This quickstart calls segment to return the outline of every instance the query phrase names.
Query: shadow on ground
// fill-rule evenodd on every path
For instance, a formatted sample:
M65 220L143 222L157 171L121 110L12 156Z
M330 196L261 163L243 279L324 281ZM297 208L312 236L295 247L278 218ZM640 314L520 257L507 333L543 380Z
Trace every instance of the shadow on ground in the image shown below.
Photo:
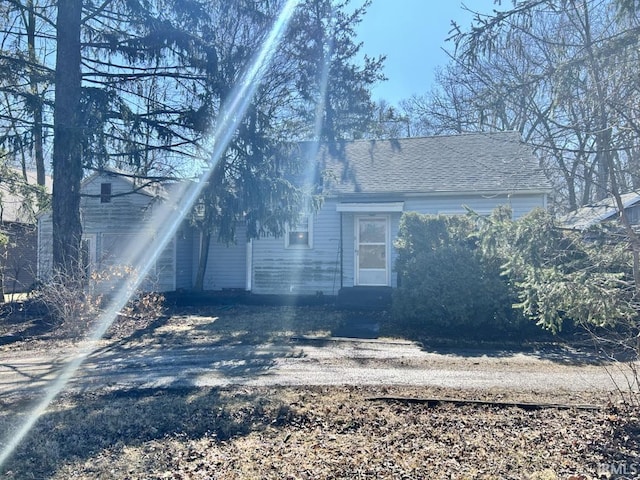
M46 337L54 331L55 325L49 317L46 310L42 305L32 301L27 301L23 302L13 302L4 304L0 306L0 346L7 345L29 339Z
M6 465L0 467L0 474L9 479L52 477L61 466L72 461L80 464L90 460L100 463L100 457L95 454L108 449L121 450L142 445L171 436L182 440L208 438L216 442L285 424L291 416L289 407L273 396L257 393L230 393L220 389L181 388L177 389L133 390L88 395L68 396L60 400L39 419L30 435L17 449ZM0 418L0 432L10 432L14 420L24 420L21 405L4 404ZM96 465L97 470L109 471L108 466ZM149 472L158 467L149 464ZM141 456L138 461L145 462Z

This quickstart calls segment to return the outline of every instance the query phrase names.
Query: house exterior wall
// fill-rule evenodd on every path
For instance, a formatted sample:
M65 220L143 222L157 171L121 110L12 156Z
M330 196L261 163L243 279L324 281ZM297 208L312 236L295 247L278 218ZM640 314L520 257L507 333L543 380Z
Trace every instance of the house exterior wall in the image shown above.
M38 227L38 242L37 265L37 279L42 281L47 279L50 276L52 268L52 218L51 213L47 212L40 215L37 222Z
M628 207L626 210L627 217L629 221L632 225L640 225L640 205L635 205Z
M462 214L466 213L466 206L481 215L485 215L489 214L496 208L503 205L510 206L513 212L513 218L519 218L537 208L546 208L546 196L542 194L523 194L521 195L499 195L483 196L477 195L459 196L425 197L413 197L405 199L405 211L413 211L425 214Z
M352 287L356 285L355 271L356 267L356 224L358 218L389 218L389 252L390 286L397 287L397 275L395 271L396 251L392 244L397 236L402 212L340 212L336 210L339 200L334 198L325 200L323 207L314 215L313 234L313 246L309 249L287 249L283 238L267 237L252 241L252 291L257 294L295 294L308 295L313 294L336 295L341 287ZM404 202L404 212L413 211L425 214L466 214L465 206L482 215L490 214L497 206L508 205L513 209L514 218L519 218L537 207L542 208L546 207L546 196L542 193L521 195L497 195L489 197L477 195L461 196L387 197L383 199L365 198L361 202Z
M212 238L210 245L206 271L203 285L205 290L217 291L227 289L245 289L247 285L247 255L246 226L241 224L236 227L236 242L229 244L218 242L216 238ZM200 244L200 234L194 235L193 252L199 252ZM199 254L193 254L193 273L197 272L198 268Z
M37 230L35 225L15 222L5 222L2 226L2 231L8 238L8 243L0 248L0 266L3 277L3 288L5 294L23 293L30 291L36 279L37 261Z
M340 217L336 209L336 199L327 199L321 209L312 215L313 227L311 234L312 248L285 247L285 238L266 237L252 241L252 292L259 294L287 294L312 295L321 292L328 295L336 295L340 287Z
M140 242L144 243L154 235L154 227L147 224L157 199L147 194L139 193L131 193L132 185L126 179L106 174L93 177L83 183L82 190L83 196L81 200L81 217L84 243L91 262L90 268L99 271L113 266L132 262L122 259L127 253L128 247L141 247ZM159 291L174 291L177 287L176 275L177 249L176 239L174 237L160 254L143 285L144 289ZM51 273L52 261L52 220L51 213L39 216L38 278L45 281ZM102 202L100 196L103 183L111 183L111 194L108 202Z
M546 194L532 194L506 195L471 195L395 196L391 195L362 197L353 195L348 198L326 198L321 209L312 215L312 227L309 233L311 248L287 244L286 238L264 237L246 244L246 226L238 225L237 242L229 245L218 242L214 239L211 243L204 285L204 290L249 289L256 294L337 295L341 288L356 286L356 227L358 218L388 218L388 278L390 287L398 286L395 268L397 253L393 247L402 213L412 211L428 214L466 214L465 206L481 214L488 214L499 205L510 205L516 219L538 207L546 207ZM145 226L145 221L151 218L154 207L159 200L147 194L139 193L118 196L119 193L131 192L131 184L123 178L106 175L97 176L83 184L83 192L93 196L83 197L81 207L84 237L90 249L90 257L96 268L102 268L114 263L109 253L120 253L135 242L143 242L153 236L153 228ZM158 291L187 290L193 288L199 260L200 234L185 222L159 257L144 287ZM50 213L39 216L38 278L45 279L51 271L52 257L52 225ZM403 211L338 211L338 206L347 203L365 204L374 202L379 204L390 203L401 204ZM111 200L102 204L100 197L103 182L111 182Z

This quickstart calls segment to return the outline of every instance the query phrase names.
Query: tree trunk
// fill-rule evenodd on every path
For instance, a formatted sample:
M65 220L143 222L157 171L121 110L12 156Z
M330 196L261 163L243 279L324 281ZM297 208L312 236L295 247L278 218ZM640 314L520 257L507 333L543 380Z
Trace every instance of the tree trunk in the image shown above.
M53 171L54 180L53 189L53 270L74 277L79 274L81 237L82 231L80 219L80 185L82 177L82 134L80 122L81 90L81 60L80 39L82 0L59 0L58 5L57 30L57 46L55 84Z
M44 186L46 182L45 167L43 148L43 113L41 97L39 92L37 74L31 66L30 79L30 93L32 96L32 104L34 124L32 130L33 134L34 152L36 167L37 185ZM37 62L35 39L36 25L36 20L33 0L29 0L27 4L28 11L27 30L27 34L30 63L35 66Z

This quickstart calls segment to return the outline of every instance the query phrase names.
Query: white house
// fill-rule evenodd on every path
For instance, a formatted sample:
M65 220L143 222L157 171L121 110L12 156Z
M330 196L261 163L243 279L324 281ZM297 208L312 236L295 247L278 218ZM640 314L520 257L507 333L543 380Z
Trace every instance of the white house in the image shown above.
M393 287L397 285L394 263L396 254L393 245L402 213L409 211L433 214L463 214L468 207L481 214L488 214L499 205L509 205L517 218L537 207L545 208L552 188L531 151L515 132L502 132L381 140L344 141L331 150L322 146L316 154L312 144L301 144L301 156L314 151L317 170L323 173L323 205L318 211L306 213L299 224L288 229L284 237L267 237L245 241L242 225L238 229L238 240L235 245L211 244L205 286L207 290L241 289L257 294L334 295L353 287ZM128 179L105 172L88 178L83 184L83 189L82 216L86 246L92 262L100 264L145 227L145 217L164 196L160 191L140 190ZM165 291L186 290L192 288L198 260L198 233L186 223L179 230L156 263L157 288ZM40 219L40 272L45 273L50 264L51 219L43 215Z

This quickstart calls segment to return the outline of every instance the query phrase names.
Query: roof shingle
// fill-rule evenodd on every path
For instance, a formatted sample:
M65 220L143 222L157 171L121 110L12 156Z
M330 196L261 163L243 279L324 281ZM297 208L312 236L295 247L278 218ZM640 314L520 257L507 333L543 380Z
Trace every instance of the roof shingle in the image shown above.
M332 155L326 147L321 147L318 155L321 167L329 174L325 184L325 192L334 194L445 193L470 193L479 192L506 193L520 191L550 191L550 184L528 146L522 142L517 132L500 132L379 140L362 140L341 143L338 147L339 153Z

